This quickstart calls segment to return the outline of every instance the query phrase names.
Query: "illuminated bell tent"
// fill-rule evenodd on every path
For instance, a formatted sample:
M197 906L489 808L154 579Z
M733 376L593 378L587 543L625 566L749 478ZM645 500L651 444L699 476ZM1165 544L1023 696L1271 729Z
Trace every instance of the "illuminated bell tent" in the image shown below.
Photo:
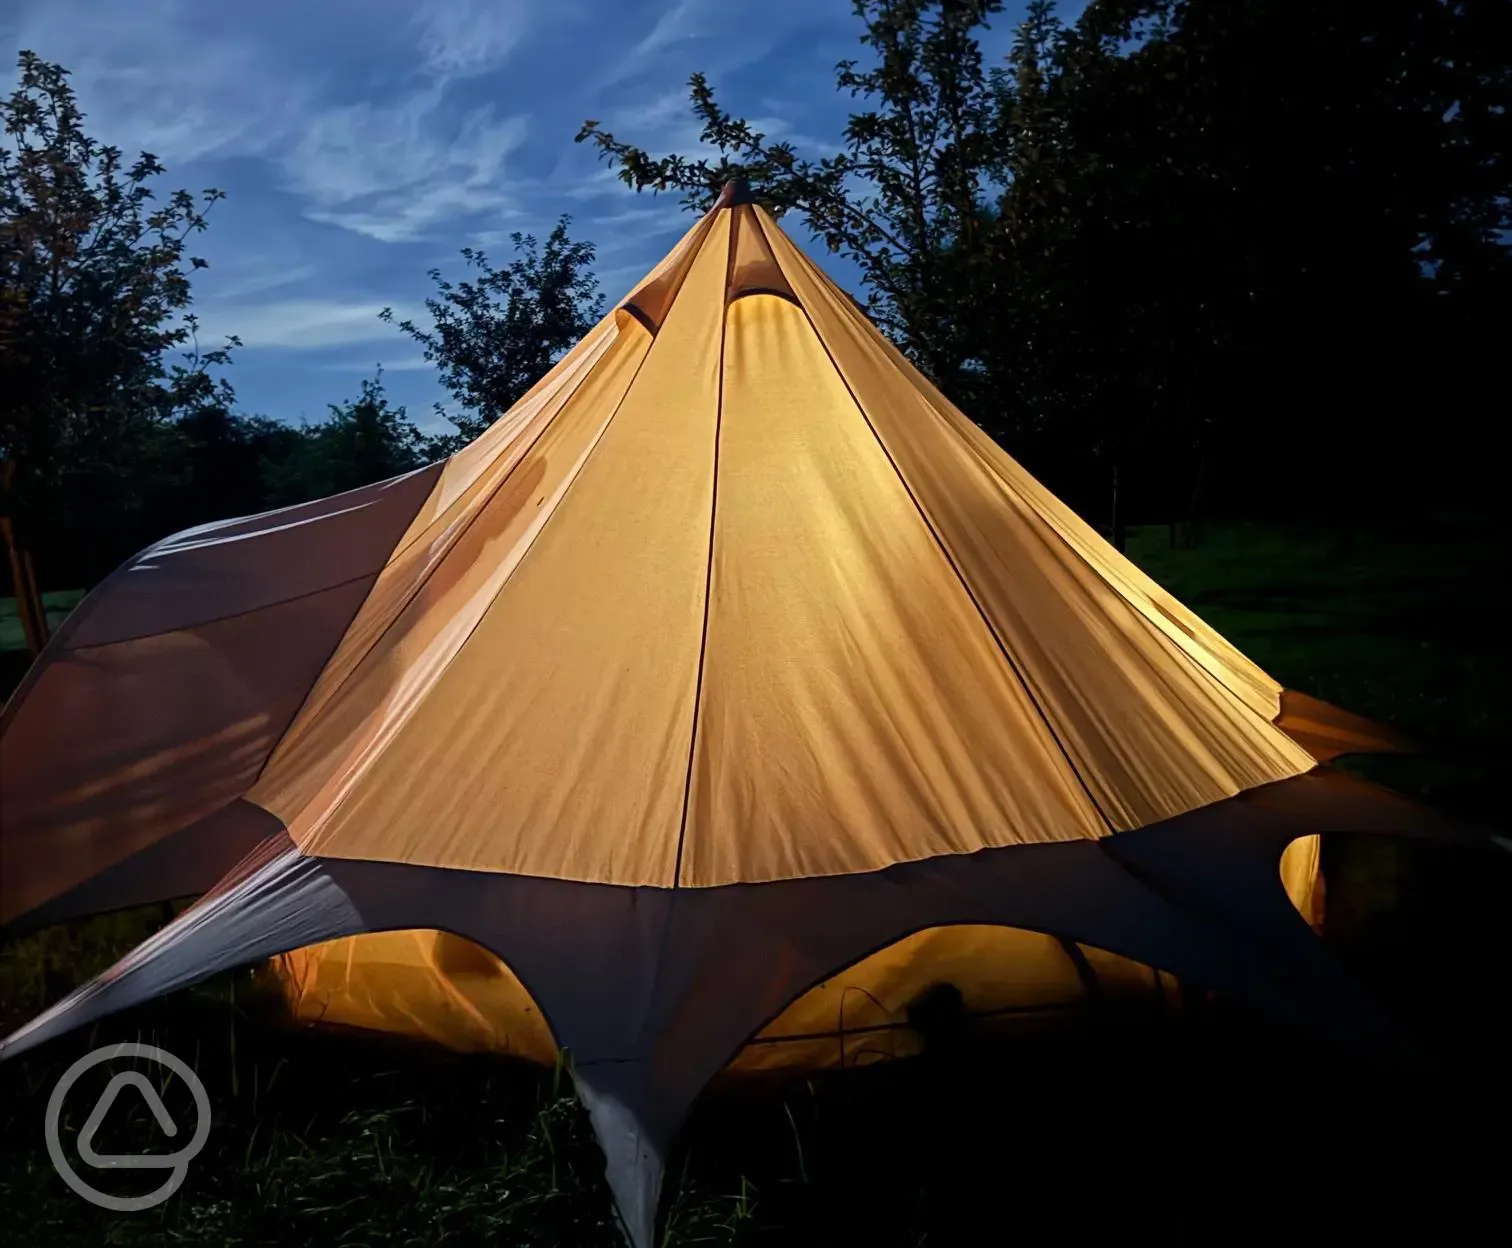
M227 968L271 960L297 1014L549 1061L566 1048L631 1242L651 1244L666 1154L694 1097L720 1072L826 1068L913 1051L907 1003L947 981L971 1015L1075 1005L1090 993L1168 993L1177 977L1346 1043L1381 1052L1400 1039L1317 940L1317 832L1457 833L1431 812L1323 765L1338 754L1397 745L1383 730L1279 685L1101 539L946 400L735 184L640 285L481 437L446 461L339 497L177 533L130 559L72 613L5 709L0 744L0 918L11 932L165 898L200 900L120 962L5 1040L3 1056Z

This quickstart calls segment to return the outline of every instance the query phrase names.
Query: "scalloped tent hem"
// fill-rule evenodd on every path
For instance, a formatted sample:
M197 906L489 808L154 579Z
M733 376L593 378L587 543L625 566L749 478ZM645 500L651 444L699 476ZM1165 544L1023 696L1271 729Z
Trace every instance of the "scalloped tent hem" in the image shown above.
M1014 929L1150 966L1381 1055L1404 1042L1328 959L1279 878L1286 845L1331 829L1453 835L1426 811L1317 768L1342 752L1399 747L1382 729L1282 687L1098 536L941 395L739 187L733 187L653 272L481 437L441 464L328 500L200 527L156 543L113 574L66 621L0 715L0 921L9 930L187 892L203 899L103 975L10 1037L1 1055L228 968L355 936L351 949L397 949L417 931L451 932L506 963L520 988L509 1001L569 1052L631 1241L652 1242L664 1159L691 1100L752 1041L790 1033L831 974L886 949L942 968L962 953L965 928ZM1287 866L1291 895L1315 911L1315 854ZM446 994L465 970L436 960L422 991Z

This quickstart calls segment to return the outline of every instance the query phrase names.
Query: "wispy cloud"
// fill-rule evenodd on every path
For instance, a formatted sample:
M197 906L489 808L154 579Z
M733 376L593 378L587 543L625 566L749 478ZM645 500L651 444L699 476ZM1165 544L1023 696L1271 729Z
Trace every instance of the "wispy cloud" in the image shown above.
M398 29L408 40L410 63L419 76L384 99L341 100L342 85L327 77L291 72L267 40L228 37L226 29L209 26L200 7L185 0L72 0L66 3L32 3L14 25L13 42L69 67L94 134L131 152L151 150L173 168L210 157L249 156L270 159L311 218L386 242L412 240L444 221L507 210L511 201L501 185L504 159L528 137L528 119L456 101L453 89L463 79L497 70L515 50L529 26L531 5L483 0L429 0Z
M436 371L436 365L419 355L403 356L395 358L382 358L383 354L380 350L360 357L350 357L332 361L321 366L323 371L341 373L359 373L369 376L380 367L385 374L396 373L420 373Z
M628 51L614 60L600 80L600 87L614 86L656 73L661 77L669 71L684 79L695 68L714 75L725 74L767 55L784 32L813 19L814 0L765 0L756 14L749 7L726 0L671 0L644 34ZM695 66L690 58L696 54L699 63Z
M591 228L618 229L640 227L652 222L663 224L679 221L681 214L674 202L665 201L648 206L631 208L590 218L587 223Z
M517 209L503 179L505 159L524 144L530 132L526 114L498 115L491 104L463 111L452 89L460 80L497 71L517 48L529 25L532 9L520 0L505 4L483 0L429 0L411 20L423 84L381 105L368 100L326 108L312 116L281 160L287 187L307 201L306 216L389 244L425 238L434 227L480 215L512 216Z
M213 288L213 298L222 303L246 300L251 296L304 283L315 277L319 271L314 264L303 264L290 267L281 267L274 261L250 261L234 266L230 278L220 274Z
M555 193L560 198L576 201L600 199L609 196L622 196L633 193L620 178L617 170L606 166L602 166L575 182L563 185ZM561 167L567 163L564 158L553 177L561 177Z
M609 298L630 289L688 224L677 195L637 196L572 136L585 116L656 154L704 155L683 84L692 70L705 70L729 107L762 115L769 134L793 137L828 130L833 86L830 49L855 36L847 8L800 0L746 0L342 0L263 0L255 5L206 4L204 0L0 0L0 57L27 48L70 69L91 134L128 152L152 150L169 166L165 187L219 185L230 193L196 247L212 267L193 276L202 343L237 333L245 344L230 373L247 409L280 414L325 409L337 363L362 373L389 354L394 393L422 411L438 385L412 343L376 317L386 303L401 317L424 318L428 266L456 264L456 249L469 241L505 255L513 230L543 235L564 209L574 216L573 233L598 245L597 274Z
M495 249L511 245L513 231L501 229L490 229L471 233L468 237L469 244L476 248Z
M314 220L337 225L386 243L420 238L436 223L487 213L497 216L512 209L512 199L500 180L506 157L528 138L528 122L524 116L497 117L490 106L475 110L454 122L443 108L443 89L432 85L392 105L365 102L328 110L313 118L299 141L281 158L288 188L308 201L307 214Z
M268 301L261 303L207 303L200 311L206 332L214 336L223 331L238 335L246 349L316 350L373 342L393 342L398 331L378 318L385 304L374 300L347 300L311 297ZM393 309L397 320L424 315L424 308L397 306Z
M830 156L839 153L842 149L840 145L832 141L798 131L783 115L767 115L747 118L752 130L763 135L766 142L785 142L791 144L800 155L812 158Z
M650 131L660 134L670 128L685 127L693 123L689 93L686 87L680 85L641 101L617 106L612 115L612 126L617 130L636 133Z
M624 62L632 71L668 47L680 41L696 38L701 32L704 4L697 0L678 0L659 17L646 35L631 49Z
M279 90L268 90L266 84L277 77L259 45L192 28L192 8L179 0L135 0L130 5L101 0L84 0L77 4L39 3L23 8L9 31L14 48L26 48L69 69L92 135L131 154L146 150L173 166L214 155L261 153L293 124L307 99L302 87L284 82Z
M604 121L604 129L619 138L642 147L654 158L674 154L691 159L718 160L721 154L717 147L702 140L703 124L693 112L686 87L657 93L643 100L621 103L610 110ZM606 190L612 185L625 186L616 177L615 170L604 168L584 183L583 191L590 194L602 187ZM785 122L762 118L761 123L751 122L755 128L775 138L787 127Z
M503 3L487 0L431 0L414 18L424 70L441 79L470 76L488 72L500 65L516 47L525 33L531 17L531 8L518 0Z
M383 367L385 372L419 372L436 371L436 364L421 356L399 358L391 361L385 361Z

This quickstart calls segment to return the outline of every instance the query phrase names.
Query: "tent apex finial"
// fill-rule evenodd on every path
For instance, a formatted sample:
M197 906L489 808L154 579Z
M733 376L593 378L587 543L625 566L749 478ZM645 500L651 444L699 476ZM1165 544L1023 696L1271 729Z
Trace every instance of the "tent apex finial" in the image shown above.
M715 204L716 209L734 207L755 202L747 182L744 177L737 175L726 182Z

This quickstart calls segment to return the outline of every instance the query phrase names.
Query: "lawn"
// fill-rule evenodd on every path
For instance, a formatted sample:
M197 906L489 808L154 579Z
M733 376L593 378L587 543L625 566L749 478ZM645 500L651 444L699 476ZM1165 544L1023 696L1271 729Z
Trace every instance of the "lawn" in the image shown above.
M986 1043L878 1070L706 1097L668 1171L668 1244L970 1245L1138 1233L1207 1241L1296 1233L1468 1236L1492 1201L1505 1131L1507 1025L1503 1020L1509 879L1504 862L1384 842L1328 845L1329 942L1424 1040L1430 1059L1410 1071L1379 1072L1221 1006L1183 1020L1114 1019L1010 1043ZM599 1160L582 1116L554 1074L368 1040L280 1028L255 976L245 972L119 1017L0 1067L0 1200L18 1244L393 1244L616 1245ZM1494 788L1509 739L1508 672L1496 619L1505 578L1495 545L1479 528L1447 522L1439 528L1339 541L1275 528L1214 527L1197 549L1171 549L1163 526L1134 532L1130 555L1284 683L1390 723L1424 744L1422 758L1371 760L1371 776L1454 809L1503 823ZM114 1215L83 1204L52 1172L40 1131L48 1093L67 1063L107 1039L140 1039L178 1052L202 1074L214 1103L215 1129L182 1190L154 1211ZM159 915L117 915L0 948L0 1028L7 1029L104 964ZM144 1111L109 1119L100 1151L144 1149L155 1131Z
M16 611L15 598L0 597L0 698L4 698L23 676L29 663L22 626ZM56 629L68 616L84 595L83 589L44 594L43 599L50 631Z
M1282 683L1396 727L1424 748L1419 758L1373 759L1365 771L1414 795L1481 815L1495 815L1490 758L1503 756L1512 734L1512 667L1504 658L1505 626L1501 604L1508 590L1506 554L1481 525L1452 519L1397 535L1359 534L1352 541L1256 526L1230 526L1210 531L1196 550L1171 549L1164 527L1135 530L1128 552L1142 567Z
M0 598L0 652L25 651L24 633L16 609L15 598ZM84 596L84 590L74 590L44 594L43 598L49 629L56 629Z

